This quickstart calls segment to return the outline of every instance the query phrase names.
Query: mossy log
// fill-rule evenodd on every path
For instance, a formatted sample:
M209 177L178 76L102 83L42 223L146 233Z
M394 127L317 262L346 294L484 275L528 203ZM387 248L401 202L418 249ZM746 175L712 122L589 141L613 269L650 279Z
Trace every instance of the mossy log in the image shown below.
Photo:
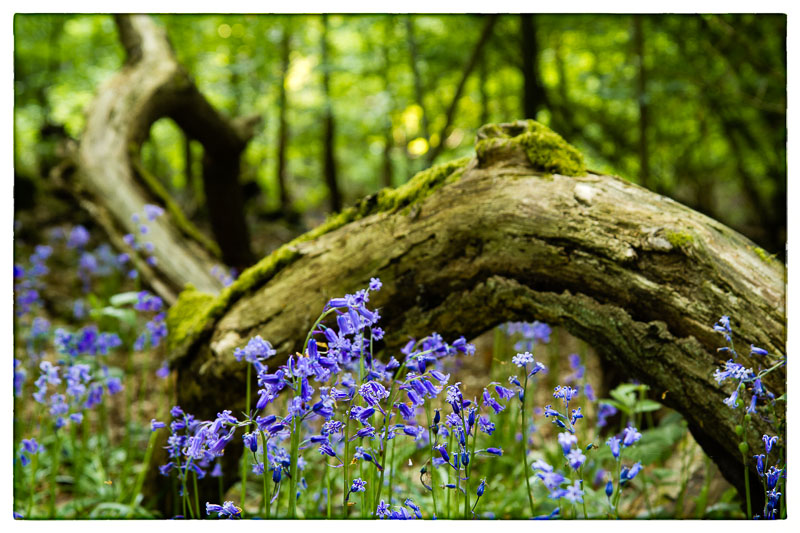
M209 272L213 266L222 262L242 269L252 264L249 240L242 207L242 194L238 182L240 157L260 120L257 116L229 120L210 105L177 60L164 30L146 15L117 15L115 19L126 57L124 67L102 85L87 112L86 126L76 152L52 173L55 180L70 191L103 229L116 247L129 252L146 283L171 304L187 282L208 292L217 292L222 284ZM140 147L149 135L151 124L163 117L170 117L190 137L199 141L204 147L203 178L212 229L217 242L202 234L184 215L159 180L145 169L140 160ZM156 265L152 267L122 242L126 233L136 233L138 224L131 220L132 215L141 214L146 203L160 204L168 214L151 224L147 238L155 247Z
M736 434L737 414L722 403L731 388L718 386L711 375L724 357L716 352L723 341L712 325L723 315L730 315L738 346L754 344L779 355L785 351L785 268L778 260L765 261L751 241L704 215L622 179L585 171L580 155L550 131L531 121L486 126L479 131L477 156L427 170L399 189L384 191L343 212L322 227L269 255L216 298L188 290L169 314L172 363L179 371L178 404L200 417L213 417L221 409L244 410L245 365L235 362L232 351L256 334L271 341L280 354L269 363L272 368L298 349L327 300L366 286L372 276L381 278L384 287L369 302L381 311L386 353L395 355L410 336L419 338L435 330L446 338L475 336L505 321L535 319L562 326L591 344L608 364L649 385L663 403L683 413L695 438L733 484L741 487L743 465ZM751 448L757 450L761 434L776 431L764 418L755 416L747 433ZM778 396L786 391L784 369L770 375L764 384ZM758 369L762 363L742 349L739 362Z

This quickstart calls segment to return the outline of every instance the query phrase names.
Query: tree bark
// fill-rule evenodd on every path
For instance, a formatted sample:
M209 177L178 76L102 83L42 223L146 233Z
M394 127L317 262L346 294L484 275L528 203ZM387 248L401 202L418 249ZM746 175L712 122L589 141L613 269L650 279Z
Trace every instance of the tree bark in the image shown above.
M288 181L286 155L288 144L288 124L286 116L288 105L285 83L289 68L290 58L291 35L289 27L290 22L288 18L284 24L281 40L281 67L279 90L279 126L277 156L277 177L280 205L280 209L284 216L288 217L293 211L288 189Z
M522 71L524 83L523 88L523 100L525 117L535 119L538 111L546 105L546 93L539 75L539 48L537 40L536 23L533 14L520 14L521 49L522 61Z
M370 301L381 312L387 356L396 354L409 337L421 337L435 331L448 340L463 334L469 339L505 321L536 319L559 325L592 344L608 364L616 366L624 375L648 383L665 404L683 413L695 438L733 484L742 487L742 460L735 431L738 417L722 403L731 388L718 386L712 376L722 357L716 349L725 343L712 326L723 315L731 315L737 346L757 345L777 354L785 353L785 268L780 262L763 257L751 241L723 225L680 204L616 177L590 173L577 177L546 174L532 164L515 138L530 126L526 122L481 128L478 155L467 162L437 167L407 184L398 194L419 188L436 189L430 195L383 210L378 196L367 198L352 211L363 214L344 226L293 242L263 261L261 274L245 273L227 296L212 302L218 309L190 341L173 350L172 361L179 371L178 400L183 408L201 417L212 417L221 409L243 410L245 365L234 360L232 352L256 334L271 341L280 354L268 363L274 368L301 347L306 334L328 299L366 287L371 277L380 277L384 286ZM747 433L752 451L758 448L760 434L776 431L767 421L756 415ZM778 396L785 391L785 370L770 375L764 384ZM760 362L742 350L738 362L758 369Z
M637 80L637 99L639 114L638 120L639 132L638 152L640 169L639 174L639 183L646 188L650 188L650 171L648 142L647 144L648 121L647 78L645 63L645 41L643 25L643 15L633 15L633 40L638 71Z
M325 180L329 190L329 198L331 211L336 212L342 209L342 200L338 180L335 153L335 122L330 94L330 61L328 55L328 43L327 39L328 21L327 14L322 14L323 30L321 36L321 58L323 78L324 107L323 130L323 169Z
M142 211L146 203L162 204L168 213L151 224L148 240L154 244L157 266L152 268L130 251L146 283L168 302L172 302L187 282L212 293L220 289L220 284L210 273L210 268L222 258L227 264L241 269L252 264L248 233L242 210L242 196L238 183L239 159L259 119L255 117L233 120L226 119L208 103L176 59L165 32L148 17L141 15L117 15L115 19L127 57L124 67L102 86L88 111L86 128L72 162L59 166L53 176L75 194L82 206L89 211L108 234L112 244L125 250L122 235L137 232L131 216ZM213 232L219 245L204 236L188 221L160 183L141 164L139 152L152 124L161 117L171 117L188 136L201 142L205 150L203 178Z

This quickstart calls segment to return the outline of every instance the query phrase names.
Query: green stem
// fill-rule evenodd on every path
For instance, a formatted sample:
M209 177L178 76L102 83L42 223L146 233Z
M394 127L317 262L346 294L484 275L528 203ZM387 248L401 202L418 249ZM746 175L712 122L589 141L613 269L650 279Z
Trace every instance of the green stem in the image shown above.
M29 498L25 518L28 519L32 518L31 514L32 512L34 501L36 482L36 474L38 466L38 450L37 453L33 454L32 457L30 486L29 489Z
M434 516L438 514L436 498L436 487L434 459L434 450L433 445L435 436L431 426L431 407L430 402L426 402L425 406L429 437L430 463L430 468L431 490L434 513ZM474 440L473 442L473 453L474 451Z
M196 510L196 515L198 518L202 517L200 510L199 498L199 494L197 482L197 475L196 471L192 471L193 482L193 486Z
M142 469L137 477L130 504L131 509L129 515L129 519L133 514L133 509L143 486L146 475L148 471L149 465L151 459L157 438L157 430L155 431L151 431L142 467Z
M289 519L296 519L296 509L297 497L296 492L298 473L299 439L299 434L301 427L300 421L296 415L292 417L291 453L291 471L289 497ZM296 379L295 390L299 387Z
M264 472L262 472L263 489L264 507L264 513L265 519L270 519L270 501L268 492L267 469L267 440L264 432L260 431L262 446L262 457L264 465Z
M521 449L524 467L524 471L523 475L526 482L527 493L530 507L531 516L535 516L535 509L532 491L530 485L528 460L527 455L527 445L528 437L526 423L525 409L527 401L527 387L528 381L527 368L525 368L526 374L523 390L523 395L521 409L521 428L522 432Z
M245 511L246 488L247 476L247 454L243 452L241 463L241 486L240 497L242 512L242 517L244 517ZM246 385L246 409L247 417L250 418L251 394L251 364L247 362ZM248 422L244 427L244 432L248 432L250 424Z
M54 426L55 446L54 444L51 460L50 483L50 492L49 515L50 519L54 519L56 511L56 496L57 482L56 478L60 466L61 446L60 436L58 435L58 431Z
M350 411L350 403L349 401L345 415L345 448L343 464L343 509L342 513L343 518L347 519L349 509L347 497L348 496L349 482L348 476L349 472L349 447L350 425L349 411Z

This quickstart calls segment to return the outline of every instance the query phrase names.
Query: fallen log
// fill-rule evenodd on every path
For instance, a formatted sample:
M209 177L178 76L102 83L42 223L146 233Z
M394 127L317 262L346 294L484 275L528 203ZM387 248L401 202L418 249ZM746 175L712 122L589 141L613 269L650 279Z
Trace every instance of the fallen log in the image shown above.
M269 364L273 368L298 349L327 299L366 287L371 277L380 277L384 286L369 302L381 311L385 352L395 355L409 337L419 338L435 331L447 338L475 336L507 320L538 320L561 326L590 343L607 363L648 385L669 406L683 413L696 440L735 486L743 488L742 459L735 430L739 417L721 402L731 391L716 384L712 374L723 358L716 350L724 341L712 327L722 315L730 315L737 345L755 344L775 354L785 354L785 267L743 236L698 212L622 179L585 170L580 155L555 134L533 121L484 126L479 132L475 156L428 169L397 190L386 189L341 212L319 228L282 247L240 276L239 280L216 297L191 288L183 292L168 315L170 363L178 369L178 404L199 417L212 418L221 409L244 410L245 366L234 359L232 351L256 334L271 341L279 353ZM756 415L747 434L750 448L756 450L762 433L776 432L766 419ZM764 384L778 396L786 391L784 368L767 377ZM738 362L758 369L759 360L742 352ZM753 486L758 486L754 464L750 466Z

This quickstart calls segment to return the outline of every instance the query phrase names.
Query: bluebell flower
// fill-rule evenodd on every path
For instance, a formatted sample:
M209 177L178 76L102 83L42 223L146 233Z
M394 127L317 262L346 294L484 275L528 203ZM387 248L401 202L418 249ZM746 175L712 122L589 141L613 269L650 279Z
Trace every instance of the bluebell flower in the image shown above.
M150 204L145 204L143 210L144 208L144 213L148 221L152 222L162 215L163 215L164 211L161 207L156 205Z
M760 477L764 477L764 465L765 455L763 454L759 454L761 455L756 455L752 456L756 459L757 467L757 471Z
M384 500L381 500L376 509L376 515L380 518L387 518L391 515L389 506L386 504Z
M608 439L607 444L611 450L612 454L615 458L615 459L619 459L620 453L620 440L617 436L613 436Z
M476 493L479 499L482 495L483 495L485 490L486 484L486 480L487 479L483 478L480 483Z
M533 355L529 352L525 352L523 353L519 353L512 358L512 363L519 367L526 367L526 365L530 363L534 363L534 359Z
M784 477L784 469L779 469L773 465L766 473L766 481L767 489L770 490L776 487L777 484L781 477Z
M241 514L242 510L234 505L232 501L225 501L222 505L207 503L206 506L206 512L209 516L213 513L217 513L218 517L224 517L230 519L241 518Z
M559 434L557 439L560 445L565 456L569 453L572 448L577 445L577 436L567 432L563 432Z
M765 349L757 347L751 344L751 355L755 355L764 356L768 355L769 352Z
M627 447L632 445L636 442L641 439L642 435L638 432L636 428L631 426L629 426L624 429L623 441L623 445Z
M577 471L585 463L586 457L579 448L575 448L569 452L566 456L570 466Z
M495 430L495 424L491 422L489 418L485 415L481 415L478 420L478 428L483 432L491 436Z
M641 471L642 467L641 461L633 464L630 468L623 466L621 470L620 477L620 483L623 484L635 478L637 474Z
M773 436L771 437L765 434L761 437L765 445L766 454L768 455L772 450L774 445L777 443L779 439L778 436Z
M352 483L350 490L351 493L365 492L366 488L366 482L360 478L355 478Z
M486 452L492 455L501 456L503 455L503 452L502 448L491 447L486 449Z
M576 408L578 409L574 409L570 412L572 413L571 420L571 424L574 425L577 421L579 419L584 418L583 414L581 412L581 407Z
M166 424L155 419L151 419L151 431L156 431L157 429L166 427Z
M506 407L498 403L490 394L487 389L484 389L483 396L483 404L489 406L493 410L495 414L497 414L504 410Z
M555 518L559 515L560 511L560 507L557 507L550 513L546 515L540 515L533 518L535 520L550 520Z
M404 502L403 506L404 505L410 508L418 519L422 519L422 516L420 508L409 498L407 498Z
M613 484L611 480L609 479L605 487L605 493L610 502L610 499L613 493Z
M90 238L89 233L84 226L79 225L72 228L69 235L67 242L67 247L72 248L81 248L85 246L88 242Z
M581 483L579 480L575 480L574 484L567 487L563 495L563 497L573 503L579 503L583 502L583 491L581 488Z

